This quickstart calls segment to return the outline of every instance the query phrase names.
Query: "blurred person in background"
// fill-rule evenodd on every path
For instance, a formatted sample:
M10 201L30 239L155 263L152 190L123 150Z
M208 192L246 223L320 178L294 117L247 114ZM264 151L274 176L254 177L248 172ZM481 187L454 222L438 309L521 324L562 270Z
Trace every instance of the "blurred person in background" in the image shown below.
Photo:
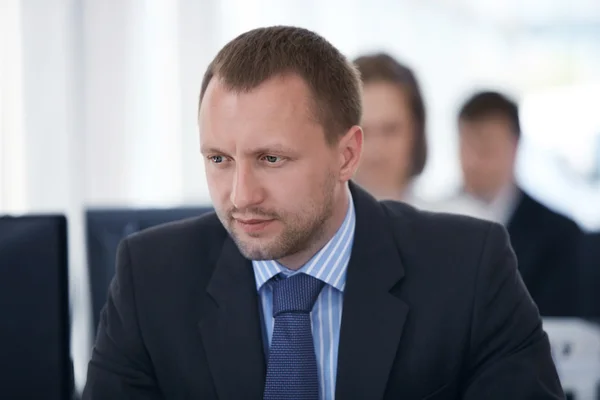
M451 212L454 206L465 202L478 203L473 209L474 216L487 218L503 224L507 227L523 279L538 307L542 316L577 316L577 249L581 235L579 227L571 220L551 210L527 194L516 182L515 169L517 154L521 133L517 103L500 93L491 91L482 91L471 96L461 107L458 117L458 125L460 145L460 160L464 185L461 192L447 203ZM461 207L461 212L467 211Z
M361 125L365 135L365 141L361 162L354 180L377 198L403 201L415 205L419 202L413 192L412 182L424 169L427 157L426 124L426 114L424 101L419 84L412 70L384 52L359 56L353 61L360 73L363 83L363 113Z

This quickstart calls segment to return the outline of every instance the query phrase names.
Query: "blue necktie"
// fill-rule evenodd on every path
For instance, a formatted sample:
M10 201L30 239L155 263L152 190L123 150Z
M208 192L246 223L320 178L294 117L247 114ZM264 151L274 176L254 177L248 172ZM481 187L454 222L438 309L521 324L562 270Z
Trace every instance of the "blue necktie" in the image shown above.
M275 320L273 334L269 353L264 400L319 400L319 384L316 358L311 326L310 313L325 283L302 272L285 279L279 279L274 282L273 289L273 316Z

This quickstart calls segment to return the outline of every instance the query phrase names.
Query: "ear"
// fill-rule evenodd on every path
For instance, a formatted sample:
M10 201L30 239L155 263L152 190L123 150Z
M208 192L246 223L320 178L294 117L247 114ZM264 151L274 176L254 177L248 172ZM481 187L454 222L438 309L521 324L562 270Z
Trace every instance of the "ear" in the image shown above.
M339 140L338 147L340 166L340 174L339 176L341 181L345 182L351 179L354 175L358 167L363 147L363 132L361 126L354 126Z

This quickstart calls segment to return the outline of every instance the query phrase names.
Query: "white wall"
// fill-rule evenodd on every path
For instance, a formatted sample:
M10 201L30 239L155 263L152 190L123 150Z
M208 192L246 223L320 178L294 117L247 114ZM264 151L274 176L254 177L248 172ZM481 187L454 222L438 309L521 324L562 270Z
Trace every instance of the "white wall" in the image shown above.
M22 41L21 22L21 9L19 0L6 0L0 4L0 210L8 210L12 212L22 211L26 206L26 171L24 126L23 105L22 55L21 46Z
M102 1L85 0L83 16L85 104L86 165L87 175L85 201L91 205L140 205L177 203L181 197L182 190L181 135L179 49L178 23L179 9L172 4L154 0Z

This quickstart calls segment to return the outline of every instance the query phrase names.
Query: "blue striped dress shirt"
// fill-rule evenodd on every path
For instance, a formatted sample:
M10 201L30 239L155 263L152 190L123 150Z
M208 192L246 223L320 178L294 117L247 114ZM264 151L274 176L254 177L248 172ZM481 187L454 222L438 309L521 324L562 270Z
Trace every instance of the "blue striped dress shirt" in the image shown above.
M296 273L305 273L323 281L326 283L316 302L311 314L312 327L319 378L320 394L320 399L325 400L334 399L337 368L338 349L342 311L343 294L346 280L346 272L351 253L355 227L355 212L351 196L348 209L343 223L331 240L301 268L297 271L292 271L275 261L253 261L253 266L257 289L259 293L266 339L270 347L273 332L274 322L272 315L272 289L270 279L280 273L290 276Z

